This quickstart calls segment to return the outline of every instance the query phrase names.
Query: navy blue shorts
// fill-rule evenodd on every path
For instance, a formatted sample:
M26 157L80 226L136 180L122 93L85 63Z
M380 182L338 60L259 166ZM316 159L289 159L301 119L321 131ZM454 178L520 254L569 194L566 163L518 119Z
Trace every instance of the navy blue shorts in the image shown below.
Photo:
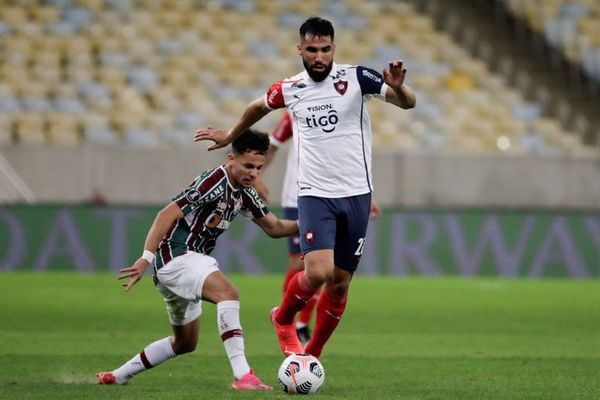
M301 254L300 242L300 238L299 233L295 235L287 237L288 245L288 250L289 254ZM298 208L285 207L283 210L283 214L285 219L294 220L298 220Z
M323 249L334 249L334 265L351 272L356 270L363 251L368 223L371 200L371 193L344 198L324 198L309 196L299 196L298 201L299 218L302 252L305 254L311 251Z

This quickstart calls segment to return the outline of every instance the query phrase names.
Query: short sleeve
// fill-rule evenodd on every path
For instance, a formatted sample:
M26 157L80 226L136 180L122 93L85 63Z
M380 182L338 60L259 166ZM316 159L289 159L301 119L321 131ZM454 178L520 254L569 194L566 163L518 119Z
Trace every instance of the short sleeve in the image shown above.
M274 146L278 147L289 139L293 136L293 131L291 118L289 112L285 112L280 119L277 125L273 131L271 135L271 142Z
M198 208L213 200L220 192L218 188L225 178L225 171L221 168L217 168L206 172L195 178L191 184L179 194L172 199L181 209L185 216Z
M204 199L199 189L196 184L198 179L178 195L173 198L173 200L181 209L185 216L186 215L204 204Z
M385 84L382 76L379 72L367 67L358 66L356 72L357 70L357 78L361 88L362 95L373 95L379 97L385 97L385 90L389 87Z
M267 207L253 187L248 188L244 188L242 196L242 207L240 213L246 217L252 219L262 218L269 213L268 207Z
M282 85L282 81L278 81L271 85L271 86L265 95L264 101L266 107L272 110L286 107L285 106Z

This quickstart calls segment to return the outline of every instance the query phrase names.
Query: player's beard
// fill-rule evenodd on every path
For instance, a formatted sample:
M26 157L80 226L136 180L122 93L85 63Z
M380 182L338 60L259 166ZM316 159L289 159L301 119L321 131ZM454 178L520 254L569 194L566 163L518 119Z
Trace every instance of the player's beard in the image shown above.
M311 68L303 58L303 64L307 72L312 79L316 82L320 82L326 79L328 75L329 75L331 71L333 66L333 62L332 62L322 71L316 71Z

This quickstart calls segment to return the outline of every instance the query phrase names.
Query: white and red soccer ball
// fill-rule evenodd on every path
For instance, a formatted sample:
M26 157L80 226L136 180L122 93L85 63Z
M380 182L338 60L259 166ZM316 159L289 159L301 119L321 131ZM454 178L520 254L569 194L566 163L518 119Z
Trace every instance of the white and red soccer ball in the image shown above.
M294 354L287 357L281 364L278 373L279 383L283 391L290 394L313 394L318 392L324 382L325 374L323 367L319 360L313 356L306 354Z

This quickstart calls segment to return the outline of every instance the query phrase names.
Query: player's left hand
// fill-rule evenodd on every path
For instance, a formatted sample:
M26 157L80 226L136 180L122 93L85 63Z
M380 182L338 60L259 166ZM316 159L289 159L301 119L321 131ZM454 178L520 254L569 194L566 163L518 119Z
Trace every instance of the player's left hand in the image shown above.
M150 264L144 258L140 258L130 267L124 268L120 270L120 274L118 277L119 280L130 278L128 282L121 283L125 290L127 292L141 279L145 271Z
M382 212L381 208L378 203L375 199L372 199L370 209L369 218L374 219L378 218L381 214Z
M402 60L395 60L389 62L389 67L384 69L383 72L384 82L389 86L395 90L400 90L404 82L407 70L404 67Z
M205 129L200 129L195 132L194 139L195 142L205 140L211 140L216 143L207 149L210 151L221 148L226 146L230 144L231 140L229 138L228 132L220 129L213 128L209 126Z

